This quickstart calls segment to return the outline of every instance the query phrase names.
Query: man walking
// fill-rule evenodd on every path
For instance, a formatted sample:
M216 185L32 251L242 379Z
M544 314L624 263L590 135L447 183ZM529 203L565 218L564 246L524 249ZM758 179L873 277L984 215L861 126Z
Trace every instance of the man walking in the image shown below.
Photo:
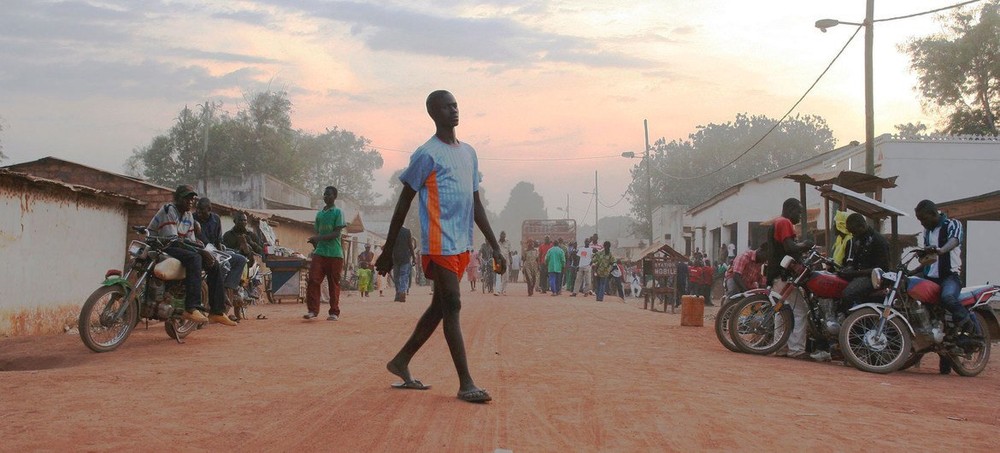
M506 295L505 286L506 274L494 273L494 296ZM511 251L510 244L506 239L506 235L505 231L501 231L500 233L498 242L500 251L506 260L510 261Z
M402 379L402 383L392 385L396 388L425 390L430 387L411 377L409 365L414 356L443 321L444 333L459 379L458 399L481 404L492 399L486 391L476 386L469 371L459 315L461 307L459 283L473 247L473 222L480 228L502 273L506 270L506 261L490 226L479 192L480 179L477 154L471 146L458 140L454 130L459 122L458 104L453 95L446 91L434 91L426 99L426 108L436 127L435 134L415 151L400 177L403 187L392 217L383 253L376 263L377 271L384 276L392 267L391 258L397 236L414 197L419 194L422 253L422 265L428 278L433 279L433 297L430 305L421 317L409 339L386 366L387 370Z

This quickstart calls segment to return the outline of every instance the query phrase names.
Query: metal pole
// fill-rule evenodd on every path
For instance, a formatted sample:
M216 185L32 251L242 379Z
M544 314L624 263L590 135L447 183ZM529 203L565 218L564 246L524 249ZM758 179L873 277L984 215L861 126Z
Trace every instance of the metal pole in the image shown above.
M647 217L649 229L648 234L648 242L647 246L651 246L653 243L653 212L651 188L651 171L649 153L648 122L644 118L644 126L645 146L644 159L646 163L646 173Z
M208 197L208 139L209 130L208 121L210 116L209 107L209 103L206 101L203 108L203 145L202 168L202 180L201 197Z
M866 139L865 154L866 152L866 174L870 175L874 175L874 118L873 95L873 64L872 60L873 46L873 22L874 0L867 0L865 26L865 95Z
M598 224L599 220L598 213L599 198L598 197L598 173L595 169L595 186L594 190L595 208L595 234L599 233L598 232Z

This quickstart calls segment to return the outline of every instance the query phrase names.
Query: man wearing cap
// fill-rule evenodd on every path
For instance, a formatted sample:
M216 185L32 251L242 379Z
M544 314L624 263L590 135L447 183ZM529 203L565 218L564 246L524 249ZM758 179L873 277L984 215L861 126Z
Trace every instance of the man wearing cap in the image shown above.
M190 185L181 185L174 191L174 203L168 203L158 210L148 226L148 234L155 236L180 239L165 249L167 253L180 261L185 269L185 310L183 319L199 322L212 322L232 326L238 325L225 315L225 297L221 267L195 236L195 221L192 214L197 200L197 194ZM211 314L206 318L201 311L205 309L201 304L201 273L204 266L209 292L209 303L211 307Z

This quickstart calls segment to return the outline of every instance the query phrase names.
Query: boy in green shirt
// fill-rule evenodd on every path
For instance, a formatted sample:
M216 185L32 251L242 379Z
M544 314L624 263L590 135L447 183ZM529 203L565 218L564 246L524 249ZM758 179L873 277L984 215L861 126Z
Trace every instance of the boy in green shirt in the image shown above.
M306 301L308 312L302 318L307 319L312 319L317 317L320 307L320 286L324 278L328 280L330 299L329 321L337 321L340 315L339 299L340 293L340 277L343 267L343 253L341 241L341 231L345 226L341 210L334 205L338 192L336 188L332 186L325 187L323 199L326 204L323 210L317 212L315 223L316 235L309 238L308 242L314 245L308 279Z

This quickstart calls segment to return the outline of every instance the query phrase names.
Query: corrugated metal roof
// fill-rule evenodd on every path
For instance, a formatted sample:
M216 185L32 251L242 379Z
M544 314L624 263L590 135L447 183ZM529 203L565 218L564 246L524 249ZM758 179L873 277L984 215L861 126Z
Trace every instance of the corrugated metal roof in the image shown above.
M101 198L113 199L126 204L142 206L146 205L147 203L138 199L115 192L101 190L81 185L70 184L64 182L40 177L21 172L13 171L6 168L0 168L0 177L15 180L20 180L41 187L56 187Z

